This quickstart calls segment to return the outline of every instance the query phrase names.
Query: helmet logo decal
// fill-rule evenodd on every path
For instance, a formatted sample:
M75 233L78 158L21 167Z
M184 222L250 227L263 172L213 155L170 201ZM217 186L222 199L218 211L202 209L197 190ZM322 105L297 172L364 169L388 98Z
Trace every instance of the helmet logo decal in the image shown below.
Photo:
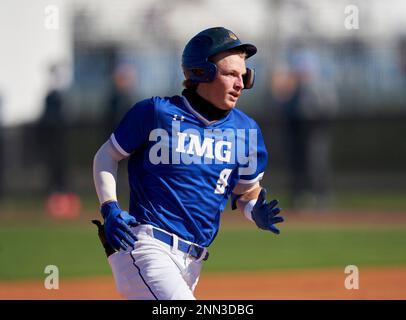
M234 32L228 31L229 35L230 38L234 40L237 40L237 36L233 33Z

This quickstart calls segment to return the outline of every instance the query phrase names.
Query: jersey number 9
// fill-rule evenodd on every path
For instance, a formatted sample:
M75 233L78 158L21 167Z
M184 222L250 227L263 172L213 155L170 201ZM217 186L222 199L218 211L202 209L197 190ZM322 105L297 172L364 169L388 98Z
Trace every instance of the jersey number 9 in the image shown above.
M225 189L228 185L228 183L227 181L232 171L232 169L223 169L220 173L219 178L217 181L216 187L214 191L215 194L224 194L225 190Z

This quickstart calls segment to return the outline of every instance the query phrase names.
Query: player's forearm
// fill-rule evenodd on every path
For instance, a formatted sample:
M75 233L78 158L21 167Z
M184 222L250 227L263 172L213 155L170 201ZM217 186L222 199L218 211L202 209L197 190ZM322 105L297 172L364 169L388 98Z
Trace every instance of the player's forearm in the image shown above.
M117 201L116 186L117 177L118 163L121 159L120 158L115 151L108 140L106 143L102 145L95 155L93 163L93 177L96 190L100 204L102 204L108 201Z
M238 210L243 213L247 219L253 221L251 214L252 209L256 202L259 194L261 190L259 183L256 184L256 185L246 192L240 196L236 203Z

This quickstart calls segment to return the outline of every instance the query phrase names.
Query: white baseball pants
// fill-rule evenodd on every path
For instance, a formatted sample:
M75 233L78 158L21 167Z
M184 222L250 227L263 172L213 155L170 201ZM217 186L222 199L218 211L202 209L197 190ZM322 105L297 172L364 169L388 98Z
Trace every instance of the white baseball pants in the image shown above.
M127 251L121 250L109 256L108 260L112 270L118 292L126 299L141 300L195 300L193 293L199 278L202 266L202 262L177 249L177 245L172 246L152 237L152 226L148 225L140 225L132 229L139 240L134 244L134 248ZM175 235L174 244L176 244L177 237Z

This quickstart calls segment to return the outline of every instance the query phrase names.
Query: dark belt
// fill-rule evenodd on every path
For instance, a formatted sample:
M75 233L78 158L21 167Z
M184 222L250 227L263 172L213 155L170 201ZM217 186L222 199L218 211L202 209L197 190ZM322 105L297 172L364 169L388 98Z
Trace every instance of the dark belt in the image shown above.
M204 258L201 260L207 260L209 256L209 255L208 251L201 247L195 244L190 244L180 239L178 239L178 250L188 254L193 257L197 259L201 258L202 254L206 253L205 254ZM153 227L153 237L171 246L173 245L173 236Z

